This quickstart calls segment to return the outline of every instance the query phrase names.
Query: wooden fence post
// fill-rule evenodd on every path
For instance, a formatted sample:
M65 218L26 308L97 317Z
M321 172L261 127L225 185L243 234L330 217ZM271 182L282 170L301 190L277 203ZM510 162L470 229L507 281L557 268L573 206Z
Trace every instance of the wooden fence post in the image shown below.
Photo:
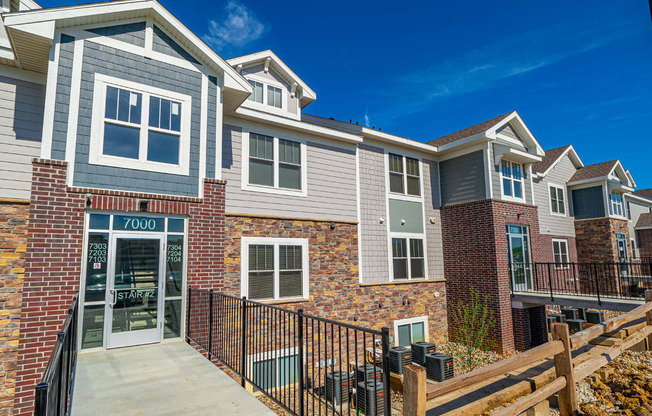
M554 356L556 375L558 377L566 377L566 387L559 392L559 405L561 416L567 416L576 415L578 411L578 403L576 391L570 339L569 328L567 324L555 323L552 327L552 335L553 339L562 341L564 346L564 351Z
M416 365L406 365L403 370L404 383L403 406L403 416L425 416L426 410L426 371L423 367Z
M651 302L652 300L652 290L646 290L645 295L645 301L647 302ZM648 311L646 314L646 319L647 325L652 325L652 311ZM652 334L650 334L647 339L647 348L648 350L652 350Z

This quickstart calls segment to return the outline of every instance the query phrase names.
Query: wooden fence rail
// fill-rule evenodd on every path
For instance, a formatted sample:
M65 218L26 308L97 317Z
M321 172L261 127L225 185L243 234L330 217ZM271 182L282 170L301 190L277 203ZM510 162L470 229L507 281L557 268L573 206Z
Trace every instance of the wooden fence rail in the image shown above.
M554 394L559 393L559 407L562 416L577 414L578 406L575 384L607 364L628 349L644 340L648 341L648 348L652 348L652 290L648 290L645 294L646 303L629 312L570 336L567 324L552 324L552 341L511 357L437 384L425 384L425 369L417 365L407 366L405 370L404 416L425 416L426 402L463 388L474 386L487 380L527 366L537 361L552 357L554 358L556 377L552 382L523 397L493 414L497 416L517 415L538 404ZM609 333L644 316L647 324L603 353L577 366L573 364L572 351L587 345L592 340Z

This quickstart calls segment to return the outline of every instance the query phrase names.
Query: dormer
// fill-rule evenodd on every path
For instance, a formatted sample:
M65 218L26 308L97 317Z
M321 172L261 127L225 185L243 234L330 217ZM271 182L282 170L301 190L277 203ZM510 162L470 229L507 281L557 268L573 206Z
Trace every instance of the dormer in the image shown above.
M317 98L314 91L270 49L263 51L230 59L227 62L243 76L251 85L254 91L236 112L250 110L300 120L302 110Z

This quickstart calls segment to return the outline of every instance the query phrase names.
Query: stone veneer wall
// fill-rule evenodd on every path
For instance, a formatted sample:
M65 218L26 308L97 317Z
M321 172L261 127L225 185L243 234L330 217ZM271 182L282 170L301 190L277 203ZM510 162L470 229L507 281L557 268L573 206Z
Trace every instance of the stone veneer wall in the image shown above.
M393 336L393 320L429 315L429 338L431 342L441 342L447 338L447 324L445 284L442 280L413 283L395 283L360 285L358 273L358 262L357 225L351 223L238 216L229 214L226 219L225 264L225 287L229 294L240 296L241 271L240 266L240 237L245 236L287 238L307 238L309 242L310 288L309 299L290 302L275 302L284 308L295 310L302 309L306 313L374 329L388 328Z
M0 200L0 415L5 416L13 414L15 384L22 295L27 238L29 209L29 201L5 200Z
M13 414L23 416L34 414L34 387L40 379L56 340L56 334L61 328L74 295L80 288L83 248L84 215L87 209L126 212L139 212L139 201L144 199L150 201L147 212L183 215L188 216L187 283L199 288L220 288L222 280L224 224L224 181L208 179L204 181L204 198L191 198L83 188L70 188L66 186L67 162L36 159L33 163L33 170L24 282L18 351L18 362ZM92 194L88 206L86 194Z
M453 305L468 299L471 285L483 296L487 294L490 298L490 306L497 323L489 333L490 347L498 351L506 352L515 350L513 319L510 293L509 260L505 224L515 224L528 225L532 250L532 262L541 261L540 256L543 251L539 231L539 224L537 207L524 204L489 199L442 207L441 212L444 249L444 265L446 281L447 300L449 305L449 333L453 340L455 336L455 329L451 317Z
M626 220L614 219L605 217L595 219L575 220L577 254L579 263L587 263L618 262L618 254L616 233L621 233L626 235L628 251L628 259L632 258L631 248L629 242L628 224Z

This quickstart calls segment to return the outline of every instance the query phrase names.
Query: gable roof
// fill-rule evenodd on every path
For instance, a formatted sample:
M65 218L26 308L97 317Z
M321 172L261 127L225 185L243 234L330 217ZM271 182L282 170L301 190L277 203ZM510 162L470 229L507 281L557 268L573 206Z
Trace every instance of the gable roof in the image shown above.
M652 228L652 213L644 213L639 216L639 217L637 222L635 226L636 229L647 228Z
M438 146L441 146L459 141L466 138L485 132L495 126L516 111L513 111L502 115L455 132L431 141L427 144Z
M265 50L245 55L229 59L226 61L234 68L260 62L267 62L267 64L273 67L275 71L290 81L290 85L295 82L301 92L302 90L302 96L301 100L302 108L316 100L316 93L282 60L270 49Z
M633 194L637 196L638 196L652 200L652 188L646 188L648 189L643 189L634 191Z
M575 182L584 180L601 178L606 177L610 174L619 162L618 160L610 160L612 161L602 162L597 164L586 166L577 170L574 175L570 178L569 182Z
M541 162L533 163L533 169L540 177L546 176L564 156L568 155L576 168L580 168L584 167L583 163L572 145L567 145L545 151L545 155Z
M220 56L156 0L119 0L106 2L47 8L16 12L3 15L5 26L9 29L26 33L37 39L49 38L48 45L54 35L54 29L101 22L112 22L125 19L142 18L153 18L161 27L169 32L182 44L200 60L212 69L224 74L224 91L230 93L232 101L230 105L238 105L245 100L252 92L252 86Z

